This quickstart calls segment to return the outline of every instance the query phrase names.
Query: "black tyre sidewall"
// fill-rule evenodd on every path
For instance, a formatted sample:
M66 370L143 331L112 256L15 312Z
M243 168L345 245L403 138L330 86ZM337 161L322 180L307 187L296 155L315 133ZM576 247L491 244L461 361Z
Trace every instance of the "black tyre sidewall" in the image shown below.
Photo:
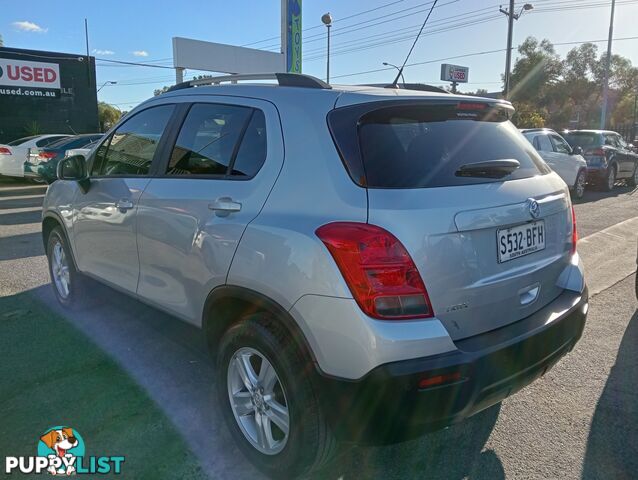
M291 342L281 342L274 333L264 326L263 318L258 315L252 315L229 329L224 336L219 346L216 362L217 400L225 420L238 446L250 461L262 471L276 478L290 478L305 472L315 463L320 446L320 424L323 420L321 412L314 396L310 380L299 362L304 362L302 357ZM228 364L234 353L242 347L251 347L263 354L272 364L282 384L288 405L290 421L290 431L286 446L281 452L275 455L265 455L254 448L241 431L233 414L228 396L227 383Z
M603 189L606 191L612 191L614 187L614 185L613 184L610 188L609 184L609 180L612 175L614 175L614 179L617 180L616 169L615 163L614 165L613 165L609 168L606 176L604 180Z

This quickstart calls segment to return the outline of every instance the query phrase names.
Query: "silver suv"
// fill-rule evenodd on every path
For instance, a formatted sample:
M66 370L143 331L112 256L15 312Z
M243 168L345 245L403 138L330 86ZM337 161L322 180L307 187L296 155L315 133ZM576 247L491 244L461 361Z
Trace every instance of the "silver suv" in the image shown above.
M500 401L542 375L577 344L584 326L589 301L576 245L576 225L567 187L509 121L513 110L508 102L439 93L366 87L336 87L304 75L275 74L278 85L236 83L245 77L225 77L185 83L140 105L110 131L85 162L81 156L64 159L57 168L60 180L49 187L44 204L43 235L55 292L62 305L75 306L91 297L89 276L202 328L215 358L217 375L218 404L238 445L252 462L272 476L289 476L313 470L330 458L338 439L374 444L398 441L460 421Z

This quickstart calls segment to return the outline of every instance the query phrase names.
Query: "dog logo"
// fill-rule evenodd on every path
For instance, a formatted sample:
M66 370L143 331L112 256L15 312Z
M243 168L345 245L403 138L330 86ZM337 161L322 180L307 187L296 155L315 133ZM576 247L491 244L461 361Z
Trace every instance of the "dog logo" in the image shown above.
M4 473L9 474L13 473L62 475L66 476L87 474L94 475L119 475L126 458L122 455L85 456L85 445L82 437L77 430L68 426L57 426L47 430L39 436L37 447L37 456L6 456Z
M84 445L79 435L71 427L56 427L44 433L40 438L40 442L38 445L38 452L39 456L45 456L50 459L49 466L47 470L50 474L55 475L62 474L71 475L76 473L76 462L77 456L84 456Z
M536 200L532 198L531 198L527 200L529 212L532 218L537 219L540 215L540 206Z

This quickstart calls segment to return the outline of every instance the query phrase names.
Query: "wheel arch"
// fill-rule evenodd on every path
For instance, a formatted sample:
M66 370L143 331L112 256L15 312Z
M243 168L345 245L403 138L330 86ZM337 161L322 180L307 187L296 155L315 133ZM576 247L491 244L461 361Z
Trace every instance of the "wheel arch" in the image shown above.
M62 230L67 242L68 248L71 253L71 258L74 265L75 269L79 271L74 255L67 229L59 214L55 212L50 211L45 213L42 222L42 236L43 244L46 254L49 235L53 229L59 226Z
M205 333L210 351L215 351L223 335L231 326L236 324L245 315L253 313L267 313L277 320L276 327L284 329L288 333L290 338L298 347L308 361L316 364L317 362L309 343L301 329L289 313L274 300L256 291L243 287L228 285L222 285L212 290L207 297L202 314L202 328Z

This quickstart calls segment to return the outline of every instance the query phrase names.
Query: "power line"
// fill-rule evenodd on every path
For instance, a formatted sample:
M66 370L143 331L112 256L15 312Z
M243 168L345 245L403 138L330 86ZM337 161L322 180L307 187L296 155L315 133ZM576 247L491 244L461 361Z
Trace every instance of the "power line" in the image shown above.
M410 67L436 63L447 60L452 60L456 59L504 52L507 49L496 49L448 57L425 61L407 64L405 68ZM358 72L334 76L333 78L342 78L361 75L371 73L375 73L384 71L393 70L392 66L387 68L381 68ZM602 43L607 42L607 38L600 40L575 41L569 42L553 43L554 46L560 46L580 44L591 43ZM617 41L634 40L638 39L638 35L631 37L614 38L613 41Z

